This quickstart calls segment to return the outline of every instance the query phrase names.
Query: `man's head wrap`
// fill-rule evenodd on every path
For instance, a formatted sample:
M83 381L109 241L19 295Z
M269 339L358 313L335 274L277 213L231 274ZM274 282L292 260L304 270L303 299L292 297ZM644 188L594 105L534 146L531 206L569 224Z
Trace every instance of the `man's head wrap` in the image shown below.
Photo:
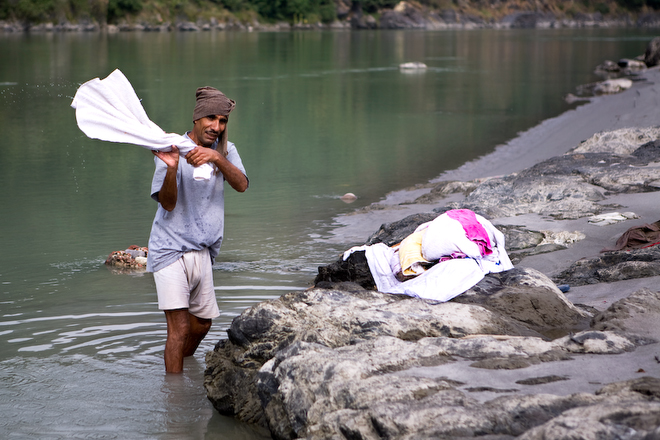
M203 117L214 115L228 116L235 106L235 101L228 98L220 91L212 87L202 87L197 89L196 94L196 104L193 113L193 122ZM227 127L220 136L218 149L222 151L225 156L227 155Z

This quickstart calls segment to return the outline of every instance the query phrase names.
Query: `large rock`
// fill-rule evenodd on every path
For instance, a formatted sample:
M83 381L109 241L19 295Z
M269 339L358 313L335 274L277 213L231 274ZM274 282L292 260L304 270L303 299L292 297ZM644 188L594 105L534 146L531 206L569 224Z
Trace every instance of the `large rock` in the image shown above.
M245 349L242 357L253 362L261 362L271 358L276 351L298 340L319 343L329 347L348 345L356 340L385 335L407 340L438 336L463 337L472 334L502 334L524 336L540 336L539 330L554 328L570 329L590 315L572 305L545 275L532 269L513 269L509 275L500 277L494 282L481 282L467 294L464 303L452 302L442 303L405 296L365 290L344 291L340 290L318 289L288 293L276 300L264 302L249 308L233 321L228 331L229 341ZM532 310L540 305L540 300L550 309L545 315ZM523 318L520 322L515 316Z
M361 352L349 348L334 350L315 345L296 345L265 365L260 372L259 386L274 438L345 439L394 438L398 439L482 437L505 438L522 435L527 438L629 438L593 435L632 432L637 431L639 439L655 430L660 412L660 402L648 390L658 388L660 380L648 377L610 387L611 391L595 394L583 393L560 396L547 394L525 395L508 395L482 403L457 389L461 385L446 379L401 374L398 353L405 355L407 361L436 360L438 351L447 347L434 345L438 340L429 341L416 351L407 342L379 340L360 345ZM562 429L565 435L557 436L550 434Z
M446 208L468 208L489 218L506 217L531 213L546 215L559 219L573 219L599 214L608 208L613 209L618 208L600 203L606 199L605 194L622 193L651 192L660 190L660 167L657 162L660 158L660 142L652 141L637 147L632 153L623 155L599 152L588 152L586 146L581 149L585 152L567 154L551 158L516 174L488 180L481 184L462 201L449 203Z
M610 153L618 155L629 155L643 145L647 144L660 138L660 127L656 126L655 127L629 128L597 133L569 151L569 153Z
M660 62L660 37L655 37L647 46L644 56L644 61L648 68L649 67L657 66Z
M641 338L647 338L652 339L657 337L657 329L658 325L657 316L660 315L660 293L651 291L650 289L641 289L631 295L616 302L606 310L595 315L592 319L592 328L601 331L608 331L625 332L639 336Z
M584 405L569 410L541 425L530 430L519 438L522 440L565 439L646 439L650 440L660 438L660 379L651 377L643 377L638 379L625 382L603 388L598 394L599 400L590 405Z
M500 404L485 407L455 388L460 384L440 378L429 378L401 374L402 371L417 365L436 365L450 361L451 357L471 352L474 357L507 356L517 351L519 347L484 338L459 341L443 338L426 339L416 343L382 337L358 345L332 350L322 346L310 344L300 344L291 347L266 364L260 371L258 387L262 397L270 428L277 438L425 438L462 435L467 436L497 432L512 435L523 433L525 429L505 425L525 413L524 408L532 405L518 399L510 407ZM548 410L536 419L527 421L532 427L551 419L551 414L594 400L590 395L567 402L561 399L535 399L534 407L539 409L541 400ZM511 412L517 405L518 411Z
M533 270L514 269L459 296L463 301L442 303L354 288L350 291L318 289L289 293L276 300L261 303L248 309L233 321L227 335L207 357L205 384L209 398L220 413L268 426L277 438L293 438L310 435L314 438L330 438L329 431L362 420L368 411L378 411L378 405L389 402L393 405L386 416L430 395L445 396L451 402L461 401L471 407L477 404L453 388L457 385L436 379L402 377L396 373L424 366L447 364L459 358L495 365L499 368L521 368L541 362L561 360L571 353L618 353L634 349L637 340L619 332L588 330L551 341L540 333L564 332L587 326L591 315L571 304L547 277ZM439 410L438 401L432 398L422 412ZM476 420L479 409L475 406L470 412ZM549 415L541 418L534 426L550 419Z
M233 321L229 336L207 355L205 383L209 398L220 412L267 426L276 439L394 438L454 438L491 435L530 438L558 438L551 434L571 426L580 428L580 438L636 430L640 436L653 433L660 413L660 380L649 377L608 385L595 394L587 393L560 395L540 394L520 395L517 389L471 388L470 384L426 373L427 369L468 360L475 369L522 369L541 363L564 361L590 353L607 355L631 352L639 345L653 342L650 337L640 338L624 331L636 317L630 312L651 305L648 318L658 319L660 294L643 290L611 307L609 313L600 314L595 324L615 331L590 329L550 341L542 337L520 334L521 325L473 304L437 303L368 291L351 292L316 289L288 294L279 299L254 306ZM561 376L547 376L517 381L524 386L568 379ZM503 393L502 397L483 401L470 396L470 392ZM531 271L525 280L536 286L548 284ZM571 313L571 306L557 313ZM622 422L612 428L613 419Z
M587 328L591 317L590 313L578 308L571 303L551 280L539 272L532 269L515 269L509 271L487 275L484 279L466 292L457 297L452 301L464 304L477 304L489 310L500 313L523 323L528 327L542 334L556 334L558 328L565 332Z
M578 260L569 267L553 277L558 284L569 284L575 286L619 281L631 279L651 277L660 275L660 249L656 246L647 248L606 252L596 257Z

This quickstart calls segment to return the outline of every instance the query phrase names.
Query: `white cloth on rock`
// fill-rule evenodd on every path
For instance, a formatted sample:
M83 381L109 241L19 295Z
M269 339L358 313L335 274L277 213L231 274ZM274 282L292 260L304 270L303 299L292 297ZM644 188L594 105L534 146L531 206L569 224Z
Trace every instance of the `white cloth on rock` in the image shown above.
M479 258L481 255L479 246L468 239L461 223L445 214L443 214L432 221L421 225L417 228L416 232L426 229L422 246L422 253L425 258L430 261L438 260L443 257L461 253L470 258Z
M483 279L486 274L502 272L514 268L505 250L505 236L493 226L491 222L478 215L476 217L488 234L492 248L492 253L482 257L479 252L474 256L473 242L466 246L465 232L460 222L443 214L432 221L420 225L415 232L439 225L449 226L445 228L437 228L433 234L425 234L424 240L431 239L435 242L427 246L435 250L444 249L449 257L453 253L462 253L470 256L466 258L452 258L439 262L419 276L400 282L397 275L401 270L397 247L389 247L383 243L354 247L344 253L343 257L344 261L354 252L363 250L378 291L394 294L404 294L415 297L440 301L448 301L466 291Z
M198 145L185 136L166 132L149 119L131 84L120 70L116 69L104 79L95 78L81 85L77 91L71 104L75 110L78 127L90 138L113 142L134 144L150 150L165 151L171 151L171 145L177 146L181 155L184 156ZM209 180L215 170L213 164L207 163L195 168L193 176L195 180Z

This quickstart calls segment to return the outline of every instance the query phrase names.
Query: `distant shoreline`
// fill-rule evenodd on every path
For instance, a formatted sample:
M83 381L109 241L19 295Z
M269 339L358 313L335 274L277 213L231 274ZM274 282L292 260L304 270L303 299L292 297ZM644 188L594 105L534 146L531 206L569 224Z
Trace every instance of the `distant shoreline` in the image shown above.
M436 11L430 10L419 10L411 7L405 10L382 10L376 19L374 15L362 14L347 16L329 23L288 22L266 23L254 19L242 20L231 17L168 21L157 17L143 18L129 17L116 24L101 23L97 20L82 18L72 20L33 22L17 20L0 20L0 34L33 33L102 33L135 32L193 32L216 31L279 32L304 30L315 31L384 30L414 30L431 31L454 30L495 29L536 29L641 28L660 28L660 12L629 13L607 16L600 13L579 13L571 16L532 11L520 11L511 13L499 19L449 9Z

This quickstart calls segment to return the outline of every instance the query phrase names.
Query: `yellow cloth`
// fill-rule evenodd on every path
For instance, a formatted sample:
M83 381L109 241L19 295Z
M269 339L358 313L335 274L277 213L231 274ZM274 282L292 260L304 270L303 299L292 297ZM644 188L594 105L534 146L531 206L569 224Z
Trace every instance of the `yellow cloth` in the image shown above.
M398 249L402 272L403 276L413 276L423 273L425 269L420 263L431 263L422 257L422 242L426 229L418 232L411 234L402 241Z

